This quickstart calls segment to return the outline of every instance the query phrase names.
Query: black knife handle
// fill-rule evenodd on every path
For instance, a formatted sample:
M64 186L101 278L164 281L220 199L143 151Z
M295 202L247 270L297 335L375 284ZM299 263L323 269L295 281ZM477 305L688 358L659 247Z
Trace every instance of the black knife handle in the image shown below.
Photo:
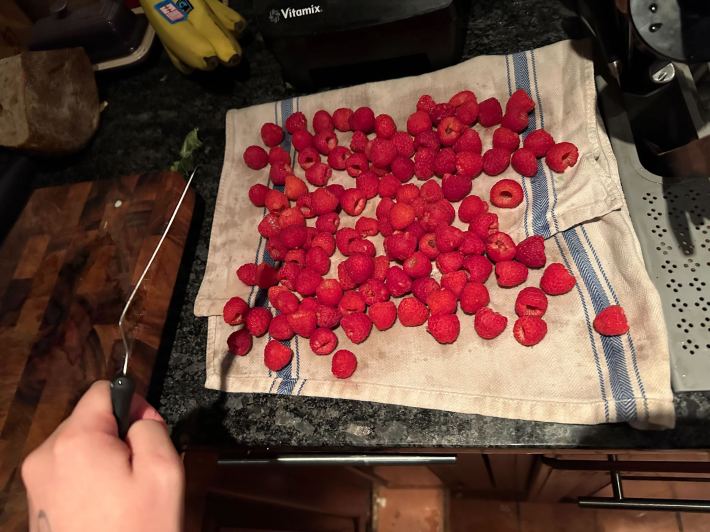
M135 388L134 381L128 376L120 373L110 384L112 408L117 422L119 438L124 439L128 430L130 422L130 407Z

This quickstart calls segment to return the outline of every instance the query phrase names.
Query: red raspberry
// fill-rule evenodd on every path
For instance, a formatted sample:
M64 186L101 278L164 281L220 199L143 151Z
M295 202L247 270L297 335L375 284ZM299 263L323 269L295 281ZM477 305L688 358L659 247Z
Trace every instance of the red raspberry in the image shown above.
M455 111L455 117L459 120L465 125L470 126L474 124L478 116L479 108L478 103L474 101L470 101L463 104L457 107Z
M402 156L398 156L391 162L391 171L393 176L397 178L399 182L404 183L410 180L414 174L415 170L415 164L411 159Z
M343 316L357 312L364 312L366 308L366 304L363 297L358 292L353 290L350 290L344 293L337 307Z
M516 340L523 346L532 346L537 344L545 337L547 330L547 325L545 321L538 317L534 316L522 316L515 321L513 328L513 333Z
M419 251L416 251L403 262L403 271L413 279L430 276L432 269L431 260L423 253Z
M502 119L501 125L515 132L521 132L527 128L529 120L527 112L519 109L510 109L512 110L507 110Z
M348 247L348 251L347 255L359 253L374 257L376 253L376 250L374 244L368 240L363 238L358 238L351 241Z
M249 309L248 304L241 298L236 296L229 299L225 304L223 310L223 318L226 323L233 326L243 324Z
M450 290L458 298L459 298L465 285L468 283L468 274L462 270L457 270L455 271L450 271L442 275L441 280L441 287Z
M346 163L346 170L348 174L352 177L356 177L369 169L369 163L367 157L364 153L353 153L347 158Z
M569 142L560 142L551 147L544 158L549 168L553 171L559 173L563 173L567 168L572 167L576 164L579 155L577 147L573 144Z
M429 316L429 310L426 305L413 296L402 298L398 306L397 312L400 323L404 326L409 327L413 327L421 325L426 322Z
M415 250L417 246L417 239L410 233L404 232L389 236L384 239L384 248L386 253L389 258L394 260L403 261L411 255Z
M357 367L357 358L351 351L345 350L339 350L333 355L331 369L334 376L340 379L347 379L354 373Z
M343 211L352 216L357 216L361 214L367 204L367 200L364 196L363 192L356 188L352 188L346 190L340 200Z
M351 154L350 150L343 146L338 146L336 145L329 151L327 160L329 165L334 169L338 170L342 170L346 169L347 161Z
M491 127L500 123L502 118L502 108L500 102L495 98L489 98L479 103L478 118L482 127Z
M295 290L295 283L299 272L301 268L297 264L293 263L286 263L278 270L278 280L283 286L290 290Z
M357 284L361 284L371 277L374 271L374 261L372 257L361 253L355 253L346 259L345 262L348 274L351 280Z
M511 153L515 151L519 147L520 139L518 134L505 127L501 126L494 131L492 139L492 143L493 147L499 148L507 151Z
M253 286L257 284L257 265L252 263L245 263L237 269L236 273L238 278L245 284L248 286Z
M455 108L447 103L438 103L430 110L429 114L434 125L438 125L442 120L448 117L453 117L455 114Z
M339 310L334 307L323 305L318 305L316 309L317 323L319 327L329 328L333 329L339 326L342 316Z
M366 200L374 198L378 193L380 179L372 172L365 172L356 177L356 188L362 192Z
M404 184L398 188L396 195L397 202L402 203L408 204L413 206L416 200L420 194L420 189L414 184L408 183L410 184Z
M390 293L394 297L400 297L410 292L412 284L411 278L398 266L391 266L387 272L385 280L385 284Z
M316 272L308 268L305 268L300 271L295 283L296 291L303 296L307 296L314 295L316 290L322 279L322 276Z
M485 242L480 238L474 232L469 230L464 232L464 237L459 247L459 251L465 255L482 255L485 250Z
M380 178L378 189L378 193L381 198L391 198L395 196L398 189L401 185L400 180L392 174L386 174ZM378 218L382 218L379 215Z
M476 195L470 195L463 199L460 205L459 204L458 215L460 220L465 223L471 223L478 215L488 211L488 204Z
M456 202L462 199L472 191L472 180L471 178L456 174L444 174L442 181L442 189L444 197L451 202Z
M441 315L433 315L428 318L427 330L434 338L438 342L442 344L451 344L458 338L460 331L460 323L458 317L454 314L445 314Z
M413 141L415 150L421 147L426 147L436 151L439 149L440 145L439 138L437 132L434 130L429 129L419 133L415 136Z
M351 138L350 148L353 152L358 153L364 153L369 142L366 134L360 131L356 131Z
M435 230L436 246L440 252L448 252L457 250L463 239L464 235L462 231L456 227L447 225L443 225Z
M340 199L345 191L345 187L343 185L337 184L330 184L325 187L326 191L327 190L335 196L340 200Z
M433 231L441 225L448 225L454 222L455 216L455 210L451 203L445 199L443 199L431 204L427 205L422 215L419 220L425 230L429 231Z
M311 241L311 247L321 247L325 251L328 256L332 256L335 250L336 246L335 239L332 234L323 232L318 232Z
M284 185L286 176L293 173L293 170L291 166L286 164L275 164L271 166L269 172L269 178L273 184L279 186Z
M320 275L324 275L330 270L330 260L328 254L321 247L311 247L306 254L305 263L306 267L311 269Z
M291 165L291 157L289 153L284 149L280 146L275 146L270 149L268 154L270 164L282 164Z
M459 119L454 116L447 116L441 120L437 127L437 131L441 145L448 146L453 145L467 127Z
M308 193L308 189L305 183L301 179L294 175L287 175L285 179L285 183L284 192L287 198L294 201L303 195ZM301 215L300 217L302 220L303 216Z
M402 131L398 131L393 135L392 140L397 150L398 154L404 157L410 158L414 153L415 148L414 145L414 141L410 135L406 132Z
M436 245L436 239L434 233L426 233L419 239L418 246L419 251L423 253L427 258L431 259L435 259L440 253Z
M312 218L316 216L316 214L313 210L312 205L312 193L301 195L296 202L296 206L301 212L305 218Z
M313 127L313 130L317 133L324 131L333 131L334 127L333 119L330 114L326 111L321 109L317 111L314 115L312 123Z
M288 117L285 122L285 127L288 132L293 135L296 131L307 129L307 120L303 112L295 112Z
M259 207L263 207L266 195L269 189L269 188L262 184L256 184L249 188L248 196L250 200L255 206Z
M271 340L266 344L264 352L264 362L267 368L273 371L279 371L285 367L291 362L293 355L293 351L288 347L275 340Z
M443 199L443 192L440 185L434 180L426 181L421 187L419 193L421 198L425 200L428 203L433 203Z
M401 230L405 228L413 222L415 218L415 211L413 207L406 203L397 203L389 210L389 220L393 228Z
M306 180L313 185L318 187L322 187L326 185L332 175L332 170L326 163L317 162L305 171Z
M333 306L337 306L343 295L342 287L337 279L327 278L329 279L323 279L317 288L315 293L318 302L324 305Z
M500 335L507 326L507 318L504 316L494 311L489 307L484 307L476 312L474 319L474 328L479 336L484 339L492 339Z
M375 267L373 274L373 278L384 282L388 269L389 271L389 258L385 256L378 256L374 258Z
M247 329L244 328L231 333L227 339L227 344L229 352L236 356L244 356L251 350L253 343L252 337Z
M317 318L315 310L305 310L300 308L296 311L287 315L288 322L294 333L304 338L309 338L312 333L317 329Z
M266 246L267 251L271 257L275 261L281 261L284 259L288 249L277 235L269 239Z
M359 294L361 295L366 305L371 305L377 302L387 301L390 296L389 291L382 280L371 278L364 282L358 289Z
M339 203L338 198L329 191L323 188L319 188L311 193L311 207L315 215L320 215L333 212L337 209Z
M318 328L310 335L309 344L315 355L328 355L334 351L338 344L338 339L331 329L327 328Z
M276 269L265 263L257 265L256 272L256 285L260 288L266 289L278 283L278 273Z
M343 290L350 290L356 288L356 285L349 276L347 267L344 262L341 262L337 268L338 279L340 283Z
M288 199L283 192L275 189L269 189L266 194L264 203L266 208L273 213L277 213L289 207L290 204Z
M576 283L576 279L567 269L562 263L551 263L545 270L540 281L540 287L547 295L559 295L564 294L572 290Z
M486 239L489 235L498 231L498 218L497 214L489 212L483 212L474 218L469 227L469 230L473 231L478 236L483 239Z
M297 151L301 151L313 145L313 135L305 129L295 131L293 134L291 140L292 144Z
M618 305L612 305L603 309L595 318L593 324L595 330L600 334L604 336L616 336L624 334L629 331L629 325L623 308Z
M294 249L303 247L304 246L307 236L306 226L293 225L283 228L279 235L280 240L287 249Z
M511 164L514 170L526 177L533 177L537 172L538 167L535 155L532 151L526 148L521 148L514 152L511 159Z
M418 179L425 180L433 176L434 172L434 161L436 156L436 152L433 149L425 147L419 147L414 155L415 173Z
M318 216L316 222L315 226L318 231L324 231L330 233L335 233L339 226L340 218L338 214L334 212L327 212L329 213L322 214Z
M289 314L296 311L299 306L299 301L296 295L289 291L285 290L278 293L274 298L272 305L278 311L283 314Z
M350 341L356 344L360 344L366 340L370 333L372 328L372 322L364 312L356 312L343 316L340 323L343 330Z
M301 268L305 266L306 253L304 249L290 249L285 255L284 259L283 259L285 263L293 263L297 264Z
M508 168L510 161L510 152L500 148L493 147L485 152L483 155L482 162L483 171L490 176L495 176L500 174Z
M430 277L425 277L414 280L412 284L412 293L417 299L423 303L426 303L426 299L431 293L440 289L439 283L434 279Z
M469 273L470 282L485 283L492 271L493 266L488 259L480 255L470 255L465 258L463 262L463 266Z
M269 303L272 307L275 307L275 303L277 299L282 293L286 292L290 292L290 289L284 286L277 285L270 287L267 291L267 296ZM280 274L283 269L283 266L279 271Z
M316 297L307 297L303 298L299 307L299 310L304 311L314 312L318 309L319 304L315 298Z
M537 158L544 157L552 146L555 144L553 137L548 132L543 129L539 129L534 131L533 131L527 135L523 142L524 147L532 151Z
M443 252L438 255L436 259L436 264L439 271L443 274L459 270L463 266L464 256L460 251L451 251L449 252Z
M300 151L297 157L297 161L300 167L304 170L311 168L315 164L320 162L320 156L318 152L315 147L309 146Z
M428 113L423 111L417 111L408 117L406 125L408 133L413 136L415 136L420 133L432 129L432 122Z
M482 157L476 153L470 152L460 152L456 154L456 173L462 177L471 178L471 179L477 177L482 172Z
M392 138L396 131L396 125L394 121L390 115L384 114L379 114L375 119L375 133L377 137L389 139Z
M390 236L394 233L394 229L391 225L388 218L383 219L378 219L378 227L380 234L384 237Z
M548 301L544 292L538 288L534 287L527 287L520 291L516 299L515 306L515 311L518 316L529 316L542 317L546 311L548 306Z
M397 155L397 151L393 142L389 139L377 137L372 141L370 149L369 158L372 163L377 167L382 168L388 168Z
M468 90L462 90L455 94L451 97L448 103L455 108L467 103L473 102L477 102L476 95L472 91Z
M436 291L432 291L426 299L426 303L429 308L431 315L450 314L455 313L457 309L457 299L455 294L446 288L442 288Z
M341 254L347 256L351 253L349 253L350 244L357 239L361 237L356 230L348 227L349 228L342 228L337 231L335 235L335 239L337 247Z
M508 234L501 232L497 232L488 236L486 243L486 253L488 257L492 262L496 262L512 260L516 254L516 246L512 239Z
M456 155L452 148L446 148L441 150L436 154L433 167L436 175L441 176L448 173L454 173L456 170Z
M374 130L375 122L375 116L373 110L368 107L358 107L350 118L350 126L353 131L361 131L366 134L370 133Z
M283 341L290 340L295 334L289 323L287 314L277 314L271 321L269 328L269 335L274 339Z
M505 288L515 287L523 283L527 280L528 270L523 264L510 260L505 260L496 263L495 270L496 278L499 286Z
M363 237L376 235L378 232L378 227L377 220L369 217L361 216L356 222L355 226L355 230Z
M515 259L530 268L540 268L544 266L546 262L545 246L543 237L537 235L533 235L520 242L517 247Z
M256 170L264 169L270 160L267 153L262 147L255 145L251 146L247 147L243 154L243 158L246 165L250 168Z
M297 207L291 207L283 210L280 214L278 218L278 223L280 228L283 229L286 227L293 225L306 227L306 223L305 218L301 210Z
M490 303L490 298L489 293L484 284L476 282L468 282L463 288L459 298L462 311L468 314L475 314L481 309Z
M532 111L535 106L534 102L528 93L522 89L517 89L510 97L506 105L506 112L510 110L520 110L528 113Z
M395 305L392 301L383 301L381 302L376 302L368 308L368 316L378 330L383 331L392 327L397 317L397 309Z
M340 108L335 110L332 116L333 120L334 127L339 131L344 132L351 131L350 120L353 114L352 110L348 108Z
M260 132L262 140L266 146L271 147L278 145L282 142L284 135L282 128L276 124L272 123L266 123L261 126Z
M490 202L495 206L501 208L513 208L519 206L523 199L523 191L521 185L516 181L509 179L502 179L493 185L490 191Z
M431 111L436 104L432 97L427 94L420 96L416 105L417 111L424 111L428 113Z
M473 129L466 129L456 141L453 145L454 151L458 153L463 152L471 152L480 155L482 151L482 143L479 135L477 131Z

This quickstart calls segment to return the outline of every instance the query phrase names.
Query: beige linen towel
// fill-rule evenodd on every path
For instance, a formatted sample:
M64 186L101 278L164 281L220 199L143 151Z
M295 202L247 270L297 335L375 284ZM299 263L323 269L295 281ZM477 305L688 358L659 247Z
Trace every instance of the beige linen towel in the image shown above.
M585 424L625 421L641 426L672 427L674 422L667 341L658 294L647 276L621 191L615 159L597 113L592 63L582 43L566 41L535 50L503 56L484 56L426 75L364 85L228 112L225 158L214 217L207 268L195 305L195 315L209 317L206 387L235 392L256 392L348 398L511 418ZM237 294L254 303L256 292L240 283L233 272L239 264L269 260L256 227L264 213L250 204L245 191L254 183L268 183L267 171L255 172L245 167L241 155L245 147L258 141L258 125L269 120L281 124L296 109L311 117L317 109L371 105L376 113L387 112L402 126L413 109L419 95L429 93L438 101L466 87L475 91L480 100L494 96L504 102L517 87L528 91L536 103L529 130L545 126L557 139L574 142L580 150L578 165L559 176L540 163L535 178L521 178L510 168L501 176L520 180L526 196L517 209L498 210L501 228L518 240L537 233L545 237L548 262L564 262L579 281L572 292L552 299L545 319L550 330L543 342L529 349L518 344L512 336L513 304L518 290L498 289L493 278L486 283L491 293L491 306L509 316L508 330L492 341L481 340L473 330L472 318L460 312L461 334L455 345L440 346L423 328L406 328L397 324L387 332L374 331L365 343L353 346L339 329L339 347L353 350L359 359L357 372L348 380L337 380L330 374L330 357L313 356L306 340L294 338L290 343L295 355L292 364L275 374L264 367L261 353L267 337L256 339L251 354L234 359L226 350L226 339L232 329L220 319L225 299ZM599 310L616 303L624 305L631 324L631 333L618 337L602 337L593 330L592 321ZM474 180L473 193L485 198L496 179L483 175ZM335 172L332 181L353 187L353 180L343 172ZM536 285L542 272L531 271L527 285ZM492 131L479 128L486 149ZM354 219L341 214L341 227L354 225ZM375 201L370 201L364 214L374 215ZM342 257L335 253L331 276ZM381 250L381 239L372 239ZM283 146L291 150L288 137Z

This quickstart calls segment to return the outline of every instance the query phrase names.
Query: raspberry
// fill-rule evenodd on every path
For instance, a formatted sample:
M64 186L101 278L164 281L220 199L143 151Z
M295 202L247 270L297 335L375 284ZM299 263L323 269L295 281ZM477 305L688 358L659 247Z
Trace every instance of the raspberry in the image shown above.
M396 125L394 121L390 115L384 114L379 114L375 119L375 133L377 137L389 139L393 137L396 132Z
M296 311L287 315L288 323L294 332L296 334L304 338L309 338L316 329L317 327L317 318L315 310L308 310L300 308Z
M318 231L322 231L330 233L335 233L339 226L340 218L338 214L334 212L330 212L319 215L316 220L315 227Z
M469 101L457 107L455 111L455 117L463 123L464 125L469 126L473 125L475 123L478 116L479 108L478 103L474 101Z
M391 198L382 198L378 203L376 210L376 216L378 219L389 218L389 214L391 210L395 203ZM398 185L398 187L402 185Z
M322 276L316 272L308 268L305 268L300 271L295 283L296 291L303 296L309 296L315 294L316 289L322 280Z
M355 230L363 237L376 235L378 232L378 227L377 220L369 217L361 216L356 222L355 226Z
M415 211L413 207L406 203L397 203L389 210L389 220L393 227L400 230L405 228L413 222L415 218Z
M307 129L307 119L303 112L295 112L288 117L285 122L285 127L288 132L293 135L296 131L301 130Z
M305 173L306 180L313 185L319 187L325 186L332 175L332 170L326 163L317 162L306 170Z
M225 304L223 308L223 318L226 323L233 326L243 324L249 308L248 304L240 297L235 296L229 299Z
M464 270L449 271L441 276L441 287L449 290L458 298L459 298L465 285L468 283L468 275Z
M433 166L435 174L439 176L449 173L454 173L456 170L456 155L452 148L444 148L437 153L435 157Z
M455 113L455 108L447 103L441 103L436 105L430 110L429 114L433 123L437 125L444 119L448 117L453 117Z
M398 131L393 135L392 140L394 144L398 154L404 157L410 158L414 153L415 148L413 138L406 132L402 131Z
M477 177L482 172L482 157L474 152L460 152L456 154L456 173L462 177L471 178L471 179Z
M282 142L284 135L282 128L276 124L272 123L266 123L262 125L260 132L262 140L266 146L271 147L278 145Z
M237 269L236 273L238 278L245 284L248 286L253 286L257 284L257 265L252 263L245 263Z
M407 127L407 131L410 135L415 136L424 131L431 130L432 126L432 122L428 113L423 111L417 111L408 117L406 125Z
M390 293L394 297L400 297L410 292L412 284L411 278L398 266L393 266L388 269L385 280L385 284Z
M280 214L278 218L278 223L280 228L283 229L286 227L293 225L306 227L306 223L304 215L298 207L291 207L283 210Z
M397 155L397 151L393 142L389 139L377 137L372 142L369 155L369 159L376 167L383 168L388 168Z
M374 198L378 193L380 179L372 172L365 172L356 177L356 188L362 192L366 200Z
M325 251L328 256L332 256L335 250L336 246L335 239L332 234L323 232L318 232L311 241L311 247L321 247Z
M511 159L511 164L514 170L526 177L533 177L537 172L537 160L534 153L530 150L526 148L521 148L514 152Z
M552 146L555 144L553 137L548 132L543 129L539 129L533 131L527 135L523 142L524 147L532 151L537 158L544 157Z
M289 153L284 149L280 146L275 146L270 149L268 155L270 164L291 164L291 157Z
M544 239L538 235L534 235L525 239L518 244L516 252L515 259L529 268L540 268L544 266L546 262Z
M275 261L282 261L287 253L288 249L277 235L270 238L267 243L266 247L267 251L271 257Z
M458 338L460 331L460 323L458 317L454 314L444 314L442 315L433 315L429 317L427 325L427 330L434 338L438 342L442 344L448 344L452 343Z
M339 350L334 355L332 359L331 372L332 370L333 375L340 379L347 379L354 373L357 367L357 358L353 353L347 350Z
M432 292L437 291L441 288L438 282L434 279L430 277L422 277L424 278L415 279L412 284L412 294L419 300L425 304L427 298Z
M360 131L356 131L351 138L350 148L353 152L360 153L364 153L369 141L367 137L364 133Z
M357 312L365 312L366 304L363 297L357 292L353 290L350 290L344 293L337 307L343 316Z
M367 157L364 153L353 153L347 158L346 163L346 170L348 174L352 177L356 177L369 169L369 163Z
M623 308L618 305L611 305L602 310L595 318L593 324L595 330L600 334L604 336L616 336L624 334L629 331L629 325Z
M471 195L464 198L459 206L458 215L460 220L465 223L471 223L478 215L488 211L488 204L476 195Z
M455 108L467 103L473 102L477 102L476 96L472 91L468 90L464 90L457 93L451 97L448 103Z
M297 264L293 263L286 263L278 270L278 281L285 287L289 290L295 290L295 283L299 272L301 268Z
M414 184L404 184L397 189L396 198L397 202L402 203L408 204L413 206L416 200L420 194L420 189Z
M269 177L272 183L279 186L284 185L286 176L293 173L293 168L289 165L280 163L271 165L269 172Z
M281 241L287 249L294 249L303 247L306 241L307 233L305 226L292 225L285 228L280 232L279 237Z
M310 335L309 344L315 355L328 355L334 351L338 344L338 339L331 329L322 327L317 329Z
M290 205L288 199L283 192L275 189L269 189L266 194L264 203L266 208L273 213L277 213L289 207Z
M456 174L444 174L442 181L442 189L444 197L450 202L456 202L462 199L472 191L472 180L471 178Z
M320 215L335 211L337 208L339 203L338 198L329 191L320 187L311 193L311 207L315 215Z
M429 129L419 133L415 136L413 141L415 150L421 147L426 147L431 149L435 151L439 149L440 145L439 138L437 132L434 130Z
M466 127L459 119L454 116L447 116L440 121L437 127L437 131L441 145L448 146L453 145L463 132Z
M325 187L326 191L327 190L337 198L338 198L339 201L341 197L345 190L345 186L338 184L330 184Z
M431 260L423 253L419 251L416 251L403 262L403 271L413 279L430 276L432 269Z
M510 161L510 152L500 148L493 147L485 152L483 155L482 162L483 171L490 176L495 176L500 174L508 168Z
M506 105L506 113L510 110L520 110L526 113L531 112L535 106L534 102L528 93L522 89L517 89L510 97Z
M515 132L522 132L528 126L529 118L527 112L519 109L506 110L501 121L501 125Z
M296 311L299 306L299 301L296 295L286 289L276 295L272 304L276 310L283 314L289 314Z
M507 326L507 318L487 307L484 307L476 312L474 319L474 327L478 335L484 339L492 339L500 335Z
M358 290L359 294L361 295L366 305L371 305L377 302L387 301L389 299L390 295L389 291L382 280L371 278L361 284Z
M290 325L286 314L279 314L272 319L269 328L269 335L274 339L283 341L290 340L294 336L294 332Z
M419 239L418 246L419 251L423 253L427 258L431 260L436 258L439 254L439 250L436 246L436 239L434 233L426 233Z
M462 231L456 227L447 225L443 225L435 230L436 246L440 252L447 252L457 250L462 241L464 236L463 231Z
M279 371L285 367L291 362L293 355L293 351L288 347L275 340L271 340L266 344L264 352L264 362L267 368L273 371Z
M394 229L391 225L388 218L378 220L378 227L380 234L384 237L390 236L394 233Z
M251 350L253 343L252 337L247 329L244 328L231 333L227 339L227 344L229 352L236 356L244 356Z
M421 147L417 149L414 157L415 171L416 177L421 180L425 180L433 176L434 172L434 161L437 153L432 149L427 147Z
M439 271L443 274L459 270L463 266L464 256L460 251L451 251L449 252L444 252L439 254L436 259L436 264Z
M336 145L329 151L327 159L328 163L333 169L338 170L343 170L346 168L347 160L351 153L346 147Z
M513 208L519 206L523 199L523 191L521 185L516 181L509 179L502 179L493 185L490 191L490 202L495 206L501 208Z
M495 98L489 98L479 103L478 116L479 123L484 127L490 127L499 124L502 118L502 108L500 102Z
M365 207L367 202L362 191L356 188L352 188L346 190L340 200L343 211L352 216L357 216L361 214Z
M317 323L319 327L329 328L333 329L339 326L342 316L340 312L337 308L319 304L316 308Z
M567 269L562 263L551 263L545 270L540 281L540 287L547 295L559 295L564 294L572 290L576 283L576 279Z
M485 242L480 238L474 232L469 230L464 232L464 237L459 247L459 251L465 255L482 255L485 250Z
M274 285L278 283L278 273L276 269L265 263L257 265L256 272L256 285L260 288L267 289Z
M374 261L372 257L361 253L355 253L349 257L344 261L347 272L351 280L358 285L371 278L374 271Z
M296 202L296 206L301 212L305 218L312 218L316 216L316 214L313 210L312 205L312 193L301 195Z
M496 278L499 286L505 288L515 287L523 283L527 280L528 270L523 264L510 260L505 260L496 263L495 270Z
M350 120L353 114L352 110L348 108L340 108L335 110L332 116L334 126L337 130L343 132L351 131Z
M431 180L424 183L421 187L419 193L420 197L428 203L433 203L443 199L443 192L440 185L434 180Z
M246 165L250 168L256 170L264 169L270 160L267 153L262 147L255 145L251 146L247 147L243 154L243 158Z
M285 183L284 192L287 198L294 201L296 200L301 196L308 193L308 189L305 183L301 179L294 175L287 175L285 179Z
M391 198L395 196L397 190L401 184L400 180L392 174L386 174L380 178L378 189L378 193L381 198Z
M309 146L300 151L297 157L297 161L300 167L304 170L311 168L315 164L320 162L320 156L318 152L315 147Z
M576 146L569 142L562 142L556 144L549 149L545 157L545 160L549 168L553 171L559 173L563 173L566 169L575 165L578 159L578 150Z
M375 267L373 274L373 278L384 282L388 269L389 271L389 258L385 256L378 256L374 258Z
M427 94L420 96L417 102L416 107L417 111L423 111L429 113L433 108L436 104L432 97Z
M452 146L455 152L459 153L462 152L471 152L480 155L482 151L482 143L479 135L477 131L473 129L466 129Z
M395 305L392 301L384 301L380 302L376 302L369 307L367 313L374 325L378 330L383 331L392 327L397 317L397 309Z
M467 314L475 314L481 309L489 304L490 300L489 292L488 291L484 284L477 282L468 282L463 288L459 300L462 311Z
M348 247L348 251L347 255L359 253L374 257L376 253L375 247L373 243L366 239L360 237L351 241Z
M419 220L425 230L430 231L434 231L441 225L448 225L454 222L455 216L455 210L451 203L445 199L443 199L431 204L427 205L422 215Z
M429 316L429 310L426 305L413 296L402 298L398 306L397 313L400 323L404 326L409 327L413 327L421 325L426 322Z
M315 294L318 302L324 305L333 306L337 306L341 299L343 294L343 291L339 282L337 279L328 278L322 280L316 289Z
M505 127L501 126L494 131L492 139L492 143L493 147L499 148L507 151L511 153L515 151L519 147L520 139L518 134Z
M410 233L404 232L389 236L384 239L384 248L386 253L389 258L394 260L403 261L411 255L415 250L417 246L417 239Z
M285 255L284 259L283 259L285 263L295 263L301 268L305 266L306 253L304 249L290 249Z
M361 131L366 134L370 133L374 130L375 122L375 116L373 110L368 107L358 107L350 118L350 126L353 131Z
M303 298L300 304L299 309L301 311L316 312L319 305L318 301L313 297L306 297L308 298Z
M253 205L259 207L263 207L264 205L266 195L269 189L268 187L262 184L256 184L249 188L248 194L249 198Z
M393 176L397 178L399 182L404 183L410 180L414 174L415 170L415 163L410 159L403 156L398 156L391 162L391 171Z
M364 312L355 312L342 317L340 324L347 337L355 344L359 344L366 340L370 333L372 328L372 322Z
M515 302L515 311L518 316L529 316L542 317L547 309L548 305L548 301L546 296L543 291L535 287L527 287L520 291Z
M292 134L291 142L295 149L299 152L313 145L313 135L305 129L301 129L303 130L298 130Z
M468 271L470 282L485 283L492 271L493 266L488 259L480 255L470 255L463 260L463 267Z
M497 232L488 236L486 243L486 253L489 259L493 262L497 262L511 260L516 256L516 246L512 239L508 234L501 232Z
M498 231L498 218L497 214L489 212L483 212L474 218L469 227L476 235L485 240L489 235Z
M446 288L442 288L431 292L427 298L426 303L429 308L431 315L450 314L455 313L457 308L457 299L455 294Z
M286 287L277 285L270 287L267 291L267 298L271 306L275 308L275 303L277 299L282 293L291 291ZM283 269L283 266L279 271L280 274Z
M333 120L330 114L326 111L321 109L317 111L314 115L312 120L313 130L317 133L324 131L333 131L334 127Z
M312 247L306 252L305 262L305 266L310 269L321 275L325 275L330 269L330 260L328 254L321 247Z
M533 316L522 316L515 321L513 328L513 333L516 340L523 346L532 346L537 344L545 337L547 330L547 323L539 317Z

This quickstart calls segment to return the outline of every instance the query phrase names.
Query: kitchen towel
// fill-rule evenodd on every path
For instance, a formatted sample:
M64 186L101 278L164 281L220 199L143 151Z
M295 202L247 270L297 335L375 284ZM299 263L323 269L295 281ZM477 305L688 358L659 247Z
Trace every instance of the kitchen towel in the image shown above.
M570 423L628 422L640 427L673 427L674 419L666 332L658 295L645 270L639 246L626 209L615 160L596 108L593 65L585 42L564 41L542 48L508 55L476 57L449 68L416 77L373 83L231 111L227 115L226 151L214 217L206 272L195 305L195 315L208 317L206 387L232 392L256 392L355 399L502 417ZM440 345L421 327L408 329L398 324L386 332L374 330L366 342L356 346L338 329L339 347L352 350L358 357L358 369L350 379L338 380L330 373L330 357L313 355L306 339L292 338L293 362L278 373L264 367L262 353L268 336L256 340L249 356L234 357L227 352L226 339L233 330L222 321L221 313L225 300L237 294L254 304L258 291L243 285L233 272L241 263L271 261L256 227L264 213L249 202L246 192L253 183L268 183L268 169L256 172L246 167L241 156L246 146L259 143L259 125L267 121L282 124L291 113L302 110L309 119L316 110L369 105L378 113L388 112L402 128L420 95L427 93L442 102L463 88L474 90L480 101L493 95L503 102L519 87L529 92L536 105L527 131L544 127L557 139L576 143L581 153L576 167L555 175L542 161L534 178L522 178L510 168L496 178L482 175L473 181L473 193L487 199L491 185L503 177L519 180L525 193L521 206L506 210L491 208L499 215L501 230L510 233L516 241L536 233L545 237L548 262L563 262L577 278L576 288L564 295L550 298L547 337L535 347L523 347L513 339L514 301L519 289L499 289L492 275L488 282L492 307L508 316L508 327L496 340L481 340L473 329L473 318L460 312L461 335L453 345ZM596 313L611 304L623 304L631 325L630 333L616 337L601 337L591 326ZM354 187L354 181L344 172L335 172L331 181ZM532 269L526 286L537 285L542 272ZM485 148L490 145L492 129L479 129ZM341 213L341 227L353 226L355 219ZM363 214L373 216L377 200L371 200ZM331 277L342 257L337 253L332 258ZM282 145L293 152L288 136ZM382 239L372 238L380 251Z

